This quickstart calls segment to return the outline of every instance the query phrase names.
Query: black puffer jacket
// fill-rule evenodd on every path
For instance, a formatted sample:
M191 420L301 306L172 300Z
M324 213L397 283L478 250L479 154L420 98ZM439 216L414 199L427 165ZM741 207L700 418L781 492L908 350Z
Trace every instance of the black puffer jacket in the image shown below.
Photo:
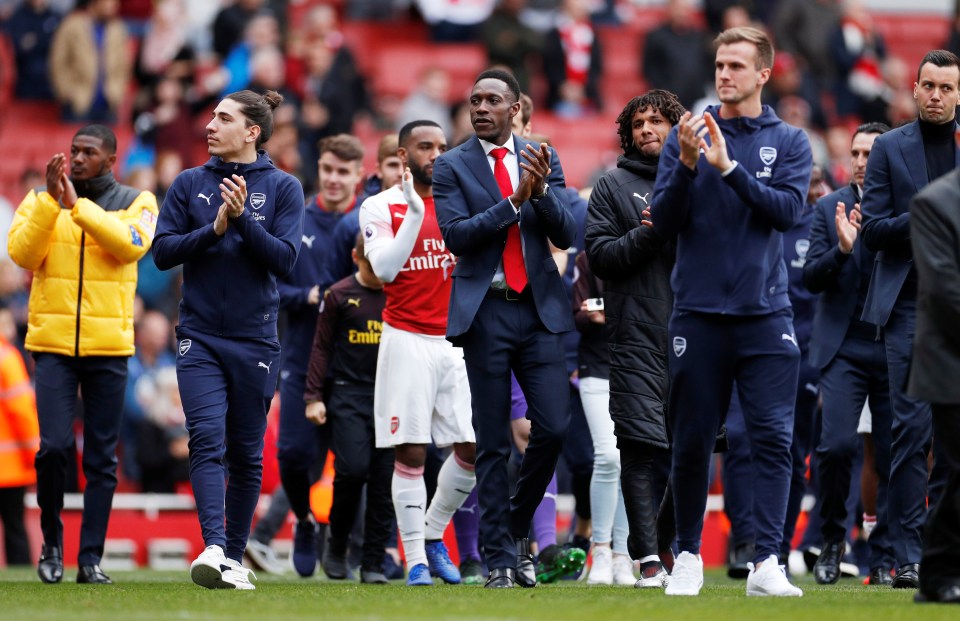
M604 281L605 287L603 294L610 352L610 411L618 437L669 449L670 444L666 423L669 378L667 366L667 327L673 300L669 279L675 259L675 246L659 236L652 228L641 225L642 213L653 194L657 164L656 160L621 156L615 169L599 180L590 198L586 227L586 250L593 274Z

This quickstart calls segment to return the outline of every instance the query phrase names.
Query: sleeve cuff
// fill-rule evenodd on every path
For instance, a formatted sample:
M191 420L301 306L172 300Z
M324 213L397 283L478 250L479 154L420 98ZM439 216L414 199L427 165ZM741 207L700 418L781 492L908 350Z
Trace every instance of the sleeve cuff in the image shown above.
M735 170L739 163L735 160L733 160L731 166L729 167L725 170L721 172L721 177L726 177Z

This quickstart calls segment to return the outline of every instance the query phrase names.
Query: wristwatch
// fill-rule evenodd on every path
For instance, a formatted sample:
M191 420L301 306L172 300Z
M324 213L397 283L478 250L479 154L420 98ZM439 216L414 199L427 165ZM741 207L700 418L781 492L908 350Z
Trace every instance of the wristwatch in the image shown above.
M549 188L549 184L546 182L544 182L540 193L536 195L531 195L531 200L537 200L543 197L546 193L548 188Z

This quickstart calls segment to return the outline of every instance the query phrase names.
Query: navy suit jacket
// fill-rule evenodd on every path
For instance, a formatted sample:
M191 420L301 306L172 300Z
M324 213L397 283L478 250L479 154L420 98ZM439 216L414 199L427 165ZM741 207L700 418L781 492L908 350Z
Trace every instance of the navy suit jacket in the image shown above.
M574 326L570 300L547 243L548 238L558 249L565 250L575 241L577 226L568 208L562 169L555 151L551 149L549 187L544 196L536 201L527 201L520 206L519 218L511 203L502 196L479 139L475 136L461 145L441 155L433 165L433 192L438 221L447 248L459 258L454 269L446 337L455 343L470 327L491 282L505 247L508 228L519 221L528 283L541 321L549 331L556 333L572 330ZM539 146L514 135L517 155L528 144Z
M813 323L809 357L810 365L823 370L837 353L845 337L855 313L860 286L861 272L864 250L860 239L855 242L854 251L849 255L844 255L839 249L839 240L836 232L835 219L837 202L844 202L848 216L859 199L850 185L819 199L815 205L810 237L810 244L803 270L803 283L810 291L821 294L817 303Z
M928 177L923 143L918 120L877 137L868 160L862 205L863 223L861 234L864 243L877 253L867 298L862 316L863 320L881 326L885 325L913 265L909 228L910 223L909 204L914 195L931 181ZM960 167L960 148L955 155L955 165Z

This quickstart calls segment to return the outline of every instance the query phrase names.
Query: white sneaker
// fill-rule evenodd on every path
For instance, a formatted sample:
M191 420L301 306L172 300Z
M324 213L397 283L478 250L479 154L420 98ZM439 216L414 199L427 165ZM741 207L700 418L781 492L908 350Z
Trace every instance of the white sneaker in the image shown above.
M235 588L222 580L222 572L228 568L227 561L223 548L217 545L210 545L193 561L190 567L191 580L196 584L209 589L230 588Z
M233 559L226 559L227 568L222 573L222 581L228 585L223 588L232 588L238 590L255 590L255 586L249 581L249 576L253 576L256 580L256 576L253 571L243 566Z
M280 575L285 573L285 567L279 561L274 550L269 544L250 538L247 543L245 553L251 565L256 569L260 569L270 574Z
M632 585L637 581L633 571L634 567L633 562L627 554L613 554L612 572L613 574L613 583L617 585Z
M642 574L640 579L635 582L635 588L664 588L668 586L670 582L670 576L661 565L653 576L643 577Z
M788 580L783 566L778 564L777 556L771 555L757 568L753 563L748 563L750 572L747 578L746 594L750 596L802 597L803 591L791 584Z
M591 553L592 561L591 567L587 581L588 584L596 584L609 585L613 584L613 573L612 550L609 546L600 546L594 545L593 549Z
M665 591L665 595L686 596L694 596L698 595L703 585L703 565L702 558L687 552L681 552L676 559L670 579Z

